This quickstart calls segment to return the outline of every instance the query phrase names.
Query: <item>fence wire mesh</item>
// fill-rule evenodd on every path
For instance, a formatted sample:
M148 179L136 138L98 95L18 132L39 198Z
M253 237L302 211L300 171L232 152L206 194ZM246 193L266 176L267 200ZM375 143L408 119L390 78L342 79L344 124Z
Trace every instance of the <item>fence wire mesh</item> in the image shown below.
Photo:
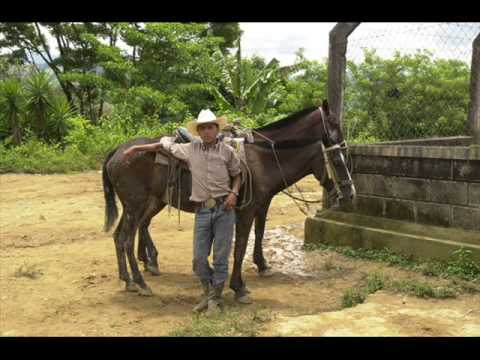
M349 37L346 57L347 61L343 123L345 133L350 141L365 143L380 141L466 135L468 134L467 119L468 112L472 51L473 40L480 34L480 23L361 23Z

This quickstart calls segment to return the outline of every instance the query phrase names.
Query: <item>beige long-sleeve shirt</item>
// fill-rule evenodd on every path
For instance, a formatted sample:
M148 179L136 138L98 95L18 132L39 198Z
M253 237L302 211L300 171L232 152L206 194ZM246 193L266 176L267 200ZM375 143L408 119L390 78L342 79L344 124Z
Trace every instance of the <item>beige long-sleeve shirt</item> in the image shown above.
M192 193L190 199L191 201L200 202L206 201L210 198L215 198L226 195L231 191L231 179L241 173L240 161L235 151L232 147L219 141L215 146L207 147L201 142L195 142L183 144L174 143L172 139L165 136L159 141L163 148L177 158L186 161L192 174Z

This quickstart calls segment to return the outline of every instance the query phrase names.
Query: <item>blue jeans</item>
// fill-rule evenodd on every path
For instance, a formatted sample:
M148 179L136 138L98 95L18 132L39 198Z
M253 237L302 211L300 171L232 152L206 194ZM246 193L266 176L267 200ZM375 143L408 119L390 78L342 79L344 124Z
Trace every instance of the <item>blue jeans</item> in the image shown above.
M205 208L201 208L196 211L194 228L193 265L193 271L200 279L202 283L210 283L215 286L225 282L228 277L228 262L232 246L232 242L235 219L235 213L234 209L226 210L223 204L220 204L211 209ZM213 244L213 269L209 266L208 258L212 249Z

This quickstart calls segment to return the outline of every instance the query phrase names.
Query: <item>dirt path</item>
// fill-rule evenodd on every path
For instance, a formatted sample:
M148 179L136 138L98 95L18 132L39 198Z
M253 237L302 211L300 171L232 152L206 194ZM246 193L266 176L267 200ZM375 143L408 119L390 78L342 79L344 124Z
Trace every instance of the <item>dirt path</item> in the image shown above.
M154 293L153 297L141 297L136 294L125 292L123 283L118 280L115 252L111 234L103 234L104 204L100 172L94 171L71 175L0 175L0 336L59 336L134 335L159 336L166 335L190 322L192 318L191 310L200 293L200 287L191 270L192 236L193 215L182 213L181 222L182 230L178 230L176 210L169 215L166 211L155 217L150 228L152 236L158 248L161 276L144 275ZM298 319L302 319L301 324L316 323L308 332L313 335L328 335L326 321L319 327L318 319L298 317L307 315L324 316L337 313L336 323L344 316L348 328L348 314L365 306L377 296L377 317L386 314L385 308L399 306L397 295L372 295L364 304L348 310L342 310L341 298L345 289L354 287L370 272L379 270L399 276L420 276L380 264L347 258L328 251L305 253L300 249L304 216L284 194L274 198L267 225L265 253L277 273L271 278L259 278L252 263L250 245L244 267L244 276L256 303L246 308L235 304L231 290L226 292L226 308L247 311L267 310L273 314L273 318L260 330L259 335L304 335L304 329L298 327ZM461 321L464 326L452 327L448 321L431 321L428 332L410 325L416 321L414 309L408 313L409 322L396 321L395 326L399 335L480 335L480 295L465 294L450 300L414 300L401 305L407 309L431 308L431 316L435 317L435 308L439 307L438 319L445 319L445 309L451 309L450 321ZM319 185L310 177L303 180L300 185L310 198L320 198ZM337 329L336 335L355 333L355 327L341 330ZM377 326L379 332L368 335L390 335L389 331ZM284 331L285 323L296 320L297 324ZM423 315L417 315L419 324L425 322ZM33 278L20 276L19 272L31 274Z

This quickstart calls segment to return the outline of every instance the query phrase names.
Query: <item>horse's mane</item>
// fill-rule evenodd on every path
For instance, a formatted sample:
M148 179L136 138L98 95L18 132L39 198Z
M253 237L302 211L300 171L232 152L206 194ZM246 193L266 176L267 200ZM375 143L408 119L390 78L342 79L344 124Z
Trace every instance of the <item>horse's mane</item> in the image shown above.
M301 118L310 113L316 110L318 107L314 106L299 111L288 116L287 117L277 121L255 129L256 131L267 130L274 130L282 128L287 126L295 122L300 118Z
M320 138L305 138L301 139L293 139L285 140L277 142L274 143L274 148L277 149L289 149L302 147L310 145L321 140ZM272 147L271 143L267 141L255 141L257 142L249 143L249 144L271 149Z

